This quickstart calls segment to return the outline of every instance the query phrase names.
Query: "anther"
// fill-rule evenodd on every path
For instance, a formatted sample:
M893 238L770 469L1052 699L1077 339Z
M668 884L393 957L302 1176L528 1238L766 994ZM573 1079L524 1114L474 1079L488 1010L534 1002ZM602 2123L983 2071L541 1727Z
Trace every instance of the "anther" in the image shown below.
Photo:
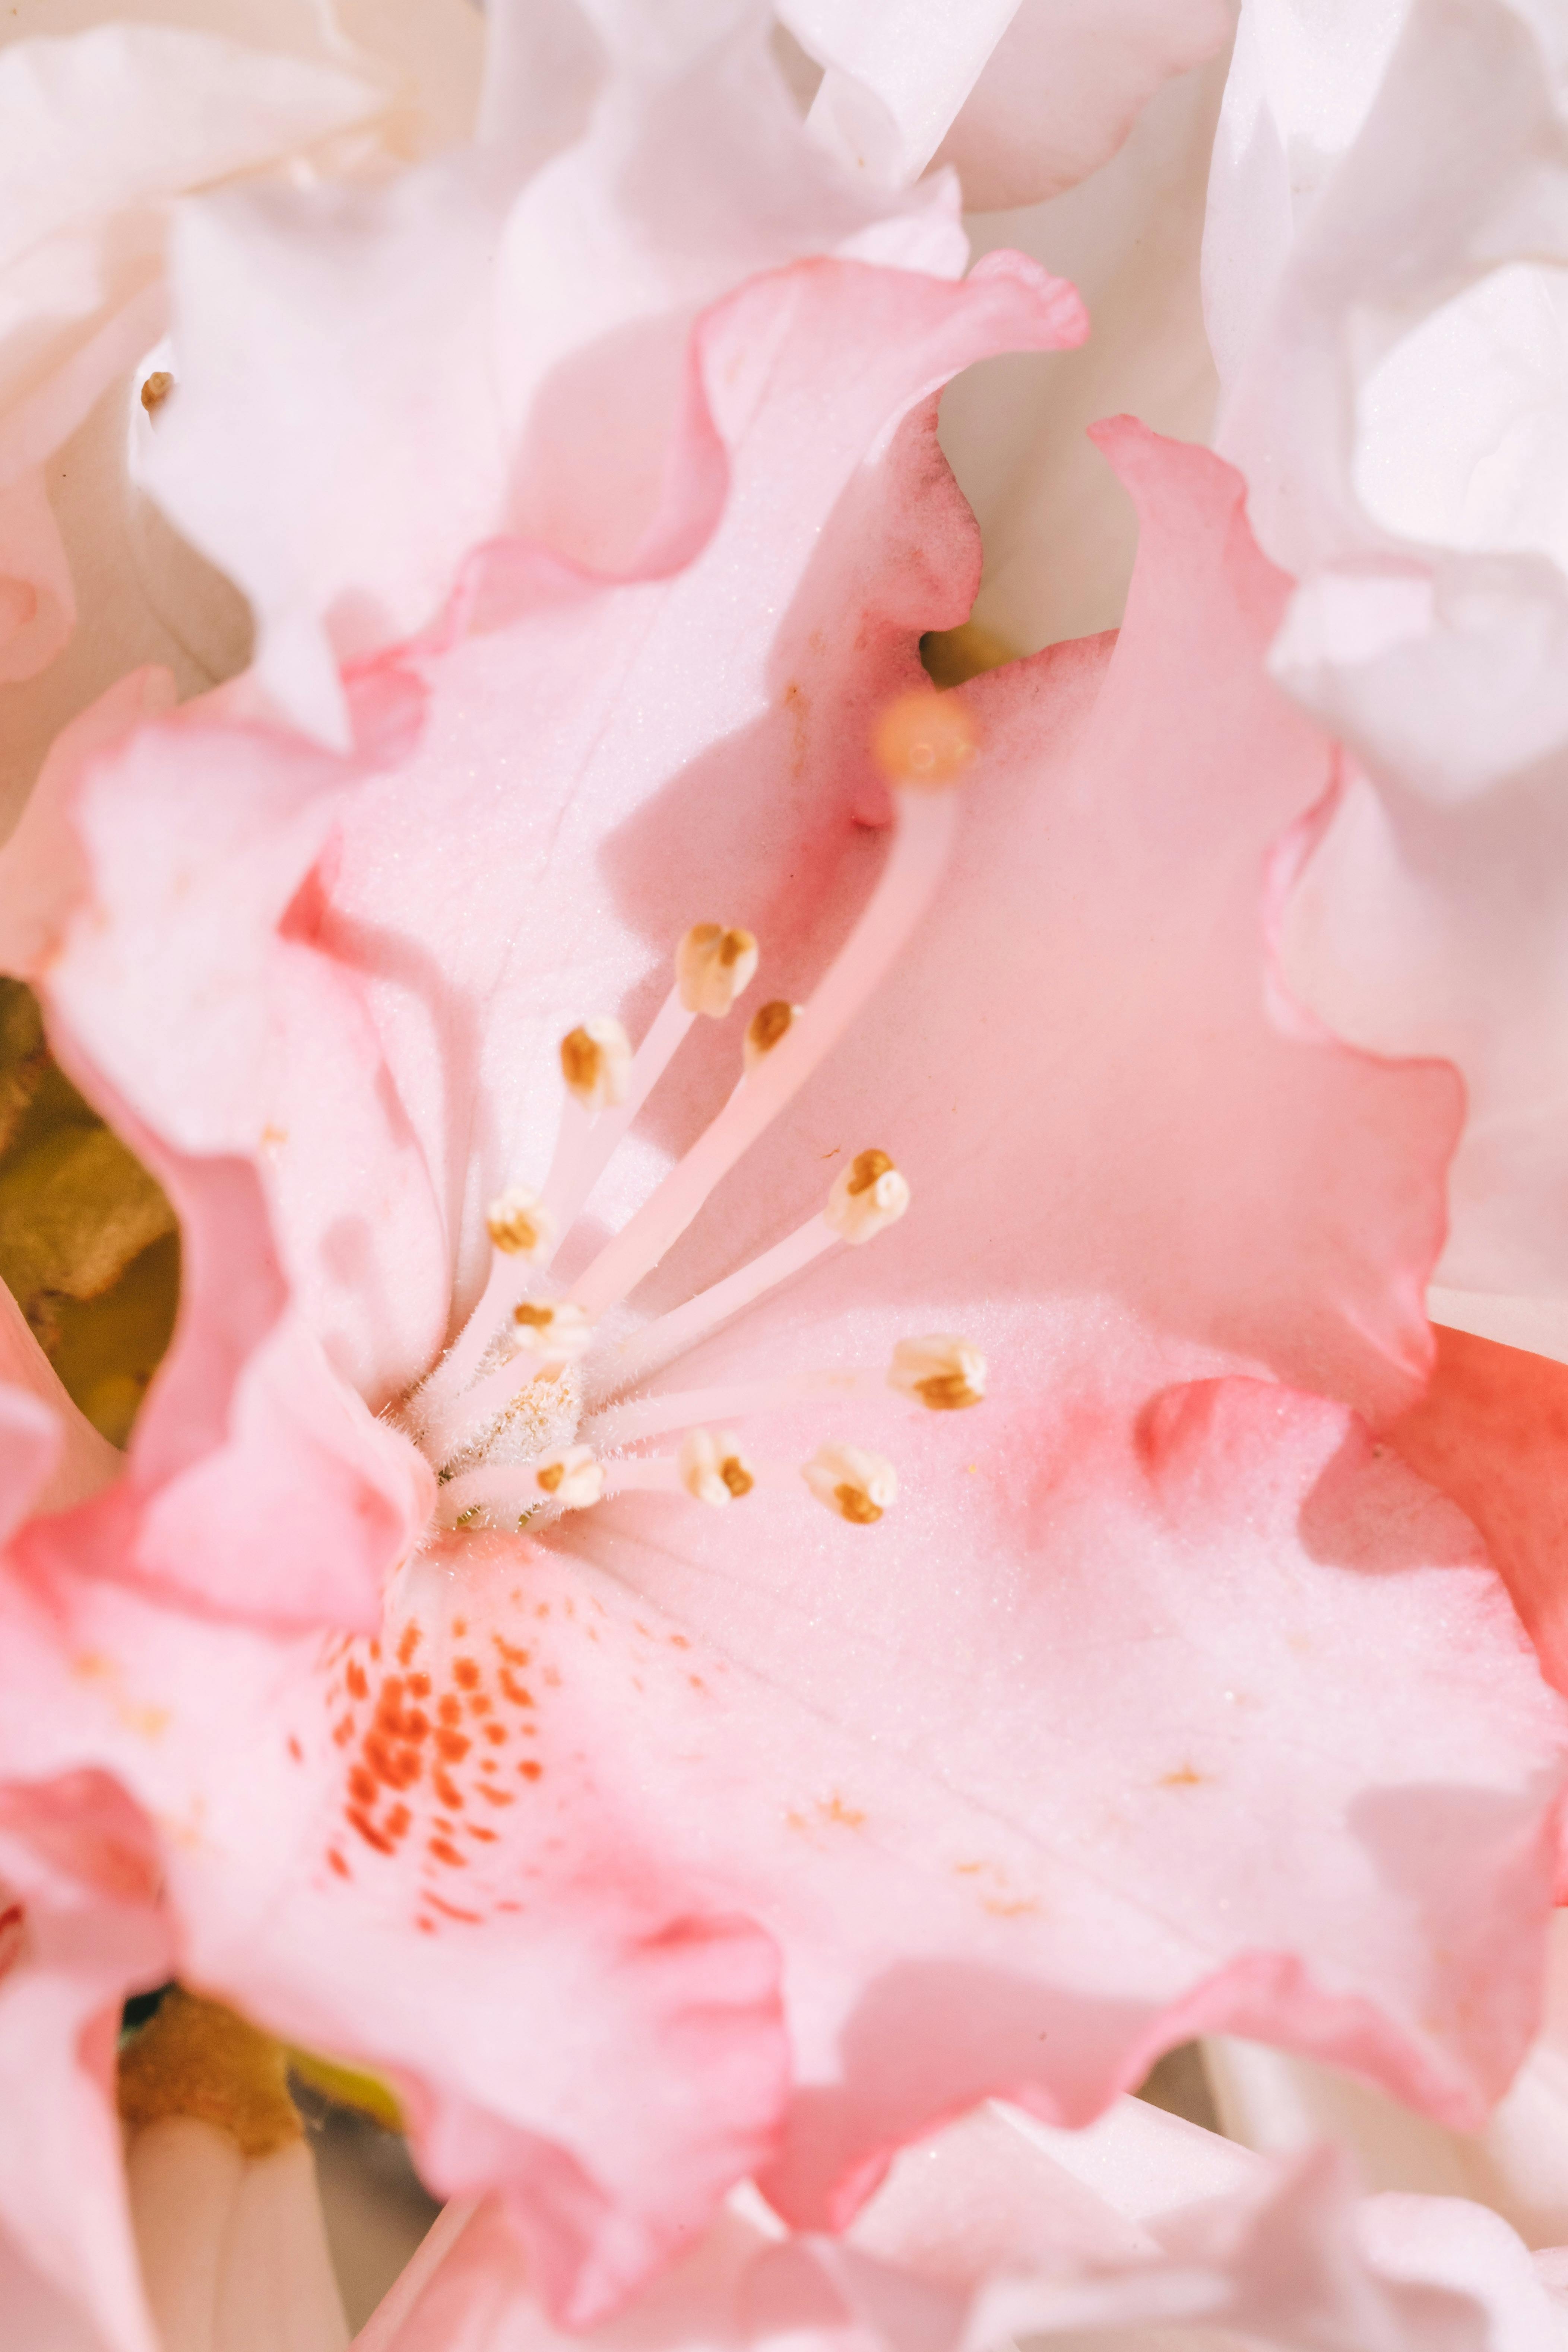
M835 1234L849 1243L865 1243L901 1217L910 1203L910 1189L889 1155L878 1149L860 1151L835 1181L823 1212L824 1220Z
M535 1482L542 1494L567 1509L587 1508L599 1501L604 1490L604 1468L589 1448L581 1444L569 1446L540 1460L535 1467Z
M742 1454L738 1438L731 1432L700 1428L689 1431L680 1446L678 1461L680 1480L689 1496L712 1507L722 1507L752 1492L755 1476Z
M140 395L142 404L149 416L166 401L174 387L174 377L167 370L157 370L151 373L142 384Z
M927 691L902 696L884 709L877 722L872 747L874 759L890 782L899 785L941 789L953 784L975 755L980 732L971 711L958 693Z
M982 1401L986 1391L986 1362L983 1353L963 1339L949 1335L934 1335L896 1342L887 1377L889 1386L936 1411L964 1409Z
M687 1012L722 1019L755 974L759 954L757 940L748 931L710 922L694 925L681 940L675 956L676 976L681 1002Z
M594 1326L577 1305L568 1300L554 1304L526 1299L514 1307L512 1318L513 1336L518 1350L537 1358L542 1370L579 1362L593 1344Z
M555 1237L555 1223L546 1211L538 1194L523 1187L510 1188L491 1202L487 1213L488 1231L494 1245L505 1254L534 1258L546 1255Z
M799 1017L803 1009L782 1000L773 1000L761 1007L752 1016L747 1027L743 1049L743 1065L749 1072L776 1046Z
M612 1016L600 1016L578 1025L561 1041L560 1055L563 1075L569 1090L592 1112L616 1107L625 1101L632 1056L630 1042L621 1023Z
M832 1443L824 1444L802 1468L802 1475L815 1497L853 1525L875 1524L896 1498L898 1481L893 1466L884 1457L849 1444Z

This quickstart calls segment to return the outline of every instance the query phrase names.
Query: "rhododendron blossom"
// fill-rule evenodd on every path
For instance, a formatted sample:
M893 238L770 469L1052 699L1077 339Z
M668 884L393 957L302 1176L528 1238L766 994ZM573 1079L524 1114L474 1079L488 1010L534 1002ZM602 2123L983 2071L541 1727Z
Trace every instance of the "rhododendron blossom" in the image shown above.
M1498 387L1457 509L1427 362L1515 330L1557 234L1562 43L1539 0L1409 0L1358 27L1341 10L1225 0L359 0L94 28L61 0L58 26L0 48L0 128L33 124L0 263L0 644L28 797L0 852L0 1241L51 1207L38 1121L63 1102L138 1195L90 1279L68 1260L81 1201L58 1197L58 1247L0 1292L0 2296L22 2313L26 2352L342 2352L346 2334L291 2063L403 2126L441 2219L360 2338L363 2352L499 2352L584 2330L639 2342L986 2352L1026 2336L1545 2352L1563 2230L1513 2191L1518 2120L1553 2111L1554 2020L1536 2041L1568 1786L1568 1624L1559 1598L1564 1369L1453 1330L1433 1338L1433 1270L1551 1298L1553 1067L1516 976L1546 951L1510 929L1509 972L1472 978L1508 919L1464 856L1549 835L1554 543L1531 523L1534 446ZM66 1302L112 1298L119 1275L179 1230L162 1336L110 1391L71 1356ZM1165 420L1202 430L1215 378L1198 329L1196 226L1212 115L1228 69L1209 202L1206 294L1222 396L1216 455L1125 415L1061 436L1101 386L1147 383ZM975 672L982 538L938 444L938 404L968 372L952 432L987 511L1029 477L980 610L1041 651ZM1454 2179L1498 2207L1363 2197L1302 2119L1326 2117L1383 2185L1429 2191L1530 2055L1489 2166L1455 2158ZM1235 2136L1222 2141L1127 2099L1152 2063L1195 2034ZM1050 201L969 269L959 203ZM1109 312L1092 323L1057 255L1076 241Z
M628 2290L746 2169L800 2222L845 2221L889 2150L994 2087L1082 2121L1189 2023L1226 2021L1342 2056L1458 2120L1500 2084L1528 2034L1560 1769L1560 1724L1464 1524L1305 1382L1386 1416L1419 1384L1419 1299L1455 1107L1446 1073L1348 1055L1269 996L1263 892L1271 845L1315 807L1332 761L1260 668L1283 589L1247 541L1234 476L1124 425L1107 438L1145 514L1144 567L1120 644L1068 647L969 690L981 747L945 780L942 703L884 738L893 822L859 746L919 625L971 593L973 552L931 454L929 408L886 435L956 337L1054 331L1068 296L998 263L961 289L831 267L753 288L704 330L710 396L732 453L729 501L704 555L673 580L545 597L514 554L489 558L456 631L350 683L384 729L346 766L215 705L62 749L11 855L63 878L32 952L63 1053L115 1105L184 1210L192 1259L184 1328L119 1486L23 1540L9 1624L30 1702L8 1769L112 1770L161 1823L187 1969L292 2040L343 2052L404 2084L426 2177L454 2195L500 2189L552 2305L584 2320ZM851 306L884 373L862 366L806 478L833 520L812 553L771 689L747 638L717 665L714 614L745 628L737 555L796 435L792 361ZM184 1616L147 1587L296 1625L333 1608L378 1632L333 1641ZM957 580L906 620L907 549L946 535ZM237 1301L221 1276L246 1231L282 1289ZM571 1212L646 1082L652 1142L626 1134L577 1225ZM713 1066L753 961L770 1015ZM674 707L657 689L685 645L703 668ZM215 1448L192 1458L191 1381L201 1381ZM723 921L693 921L693 873L716 877ZM1436 1938L1408 1908L1412 1869L1444 1920ZM543 2042L503 2032L516 2008L556 2021ZM744 386L748 335L769 352L765 395ZM826 636L817 589L861 616ZM529 789L504 790L523 726ZM165 882L148 839L183 843ZM1289 1820L1289 1875L1266 1858Z

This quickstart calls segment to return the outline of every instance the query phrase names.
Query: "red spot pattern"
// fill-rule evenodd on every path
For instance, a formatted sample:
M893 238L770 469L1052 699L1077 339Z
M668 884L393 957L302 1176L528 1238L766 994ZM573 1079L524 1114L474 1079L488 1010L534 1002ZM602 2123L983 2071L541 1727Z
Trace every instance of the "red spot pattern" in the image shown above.
M519 1801L517 1790L496 1785L497 1755L518 1732L536 1738L536 1698L519 1675L532 1662L531 1651L491 1631L491 1668L468 1649L452 1656L441 1634L462 1639L468 1622L459 1618L430 1638L423 1626L409 1619L389 1644L396 1665L384 1671L379 1642L346 1643L328 1660L336 1669L326 1693L334 1742L346 1752L341 1815L363 1853L384 1857L406 1856L416 1874L413 1893L416 1924L425 1933L438 1933L437 1917L472 1924L487 1914L441 1899L436 1886L484 1860L483 1852L464 1852L458 1835L483 1850L498 1844L499 1830L467 1817L477 1791L483 1810L510 1808ZM354 1876L350 1862L334 1841L324 1849L327 1866L342 1880ZM517 1765L518 1775L531 1785L544 1778L544 1766L531 1757ZM417 1654L424 1661L418 1672L410 1664Z

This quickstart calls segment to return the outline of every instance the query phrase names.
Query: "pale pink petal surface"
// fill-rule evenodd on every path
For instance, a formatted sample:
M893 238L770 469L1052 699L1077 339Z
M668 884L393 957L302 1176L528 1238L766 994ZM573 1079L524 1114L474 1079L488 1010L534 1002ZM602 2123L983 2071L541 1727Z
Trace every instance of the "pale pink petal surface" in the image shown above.
M555 2307L585 2319L658 2264L767 2150L787 2068L770 1941L752 1923L706 1908L665 1838L638 1843L635 1792L581 1715L526 1737L517 1717L529 1653L442 1612L476 1581L437 1555L408 1577L386 1628L401 1663L358 1646L205 1624L68 1573L8 1588L7 1643L19 1687L4 1735L7 1768L23 1748L39 1773L62 1756L92 1756L150 1800L165 1832L165 1885L181 1929L179 1972L294 2041L357 2058L391 2074L410 2106L423 2172L444 2192L509 2191L542 2291ZM510 1591L520 1563L492 1538L492 1568ZM381 1808L388 1770L404 1797ZM35 1532L31 1559L47 1558L49 1541Z
M0 2235L22 2273L21 2312L28 2309L28 2288L45 2310L57 2296L70 2316L50 2314L70 2352L72 2326L119 2352L153 2352L124 2198L120 2128L112 2100L116 2043L122 2000L167 1978L172 1958L169 1922L158 1905L158 1860L152 1830L113 1780L88 1769L54 1775L42 1757L26 1780L9 1776L28 1767L24 1744L11 1741L0 1793L0 1911L20 1908L20 1923L0 1964L0 2064L7 2126L0 2145Z
M1167 84L1145 107L1119 152L1079 185L1037 205L970 220L974 247L1016 246L1077 284L1090 312L1093 331L1082 349L1066 354L1008 357L968 373L943 403L942 446L982 527L986 565L974 617L1020 652L1119 623L1136 552L1137 525L1131 501L1102 464L1087 429L1103 416L1130 411L1161 432L1200 443L1210 437L1218 388L1204 326L1199 267L1211 150L1226 72L1224 55Z
M351 14L361 48L330 8L300 0L153 0L130 21L75 0L36 0L0 26L0 829L9 825L56 730L129 666L173 657L186 689L212 682L205 643L186 648L162 607L185 558L187 596L211 593L210 573L175 545L160 518L144 520L124 463L139 386L127 379L165 326L164 257L172 203L185 190L265 170L295 151L345 165L434 134L434 115L405 79L414 49L407 5ZM444 21L451 63L437 88L445 92L472 33L463 0L424 8L425 32Z
M335 658L372 652L430 620L472 543L500 530L540 536L576 561L634 570L657 514L663 448L683 403L686 341L696 312L750 274L812 254L831 254L957 275L966 256L952 204L942 189L887 197L859 188L807 138L767 49L762 12L716 0L696 9L604 8L576 116L552 53L534 58L525 11L497 11L482 145L373 193L238 191L184 210L173 260L182 401L158 436L147 478L186 536L243 586L258 615L260 677L298 724L342 748L348 739ZM565 108L564 121L534 122L535 73ZM244 469L226 462L237 430L256 460ZM296 488L282 507L268 487L280 468Z
M1563 1042L1561 803L1568 740L1563 645L1568 624L1561 324L1567 249L1563 29L1558 12L1527 0L1357 9L1249 0L1216 149L1205 259L1210 324L1225 388L1217 444L1244 468L1261 543L1300 580L1274 654L1278 675L1357 752L1360 764L1295 908L1289 961L1305 992L1339 1031L1384 1050L1443 1053L1465 1074L1471 1117L1455 1167L1440 1315L1507 1340L1568 1349Z
M1352 2198L1343 2168L1321 2154L1286 2168L1126 2101L1083 2141L1036 2131L1002 2110L976 2114L901 2158L846 2240L782 2239L764 2207L739 2200L686 2261L626 2313L593 2333L595 2345L626 2348L862 2345L900 2352L987 2352L1009 2340L1088 2342L1102 2333L1138 2350L1236 2339L1279 2347L1348 2341L1363 2347L1494 2347L1500 2352L1550 2352L1558 2338L1550 2298L1508 2226L1482 2208L1432 2197ZM356 2352L546 2352L567 2342L539 2308L497 2210L451 2209L357 2340Z
M1116 151L1141 108L1165 79L1205 59L1226 42L1234 17L1227 0L1119 0L1110 7L1081 5L1081 0L978 0L972 5L910 6L906 0L787 0L779 13L808 52L826 68L810 115L814 131L860 172L889 185L912 180L934 159L958 166L968 208L984 210L1034 203L1080 180Z

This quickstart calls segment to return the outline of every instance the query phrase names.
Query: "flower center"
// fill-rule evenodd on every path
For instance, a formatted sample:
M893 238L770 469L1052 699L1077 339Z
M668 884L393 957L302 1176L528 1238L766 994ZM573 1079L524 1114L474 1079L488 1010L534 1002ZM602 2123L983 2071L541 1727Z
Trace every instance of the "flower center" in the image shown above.
M884 713L875 746L896 810L891 846L879 880L849 939L805 1007L770 1001L747 1024L739 1078L720 1113L565 1293L550 1284L549 1265L617 1146L697 1020L725 1020L757 972L760 950L751 932L715 922L696 923L677 946L672 990L635 1054L620 1023L606 1015L585 1020L561 1043L565 1099L552 1161L540 1191L511 1186L489 1208L492 1261L482 1297L446 1356L401 1409L401 1422L439 1474L438 1523L515 1526L539 1513L589 1507L605 1495L632 1488L668 1491L720 1508L781 1484L809 1495L854 1526L876 1523L897 1496L897 1472L884 1457L831 1435L803 1465L755 1454L729 1423L808 1403L900 1395L917 1411L966 1408L984 1395L985 1360L967 1340L942 1333L900 1340L889 1363L657 1395L638 1394L641 1385L734 1314L828 1251L867 1244L900 1220L910 1190L886 1150L862 1149L836 1179L818 1213L752 1262L618 1343L605 1335L605 1318L663 1258L736 1161L790 1102L885 975L936 892L954 838L958 784L974 751L972 721L953 695L909 696ZM634 1451L653 1437L679 1433L678 1451Z

